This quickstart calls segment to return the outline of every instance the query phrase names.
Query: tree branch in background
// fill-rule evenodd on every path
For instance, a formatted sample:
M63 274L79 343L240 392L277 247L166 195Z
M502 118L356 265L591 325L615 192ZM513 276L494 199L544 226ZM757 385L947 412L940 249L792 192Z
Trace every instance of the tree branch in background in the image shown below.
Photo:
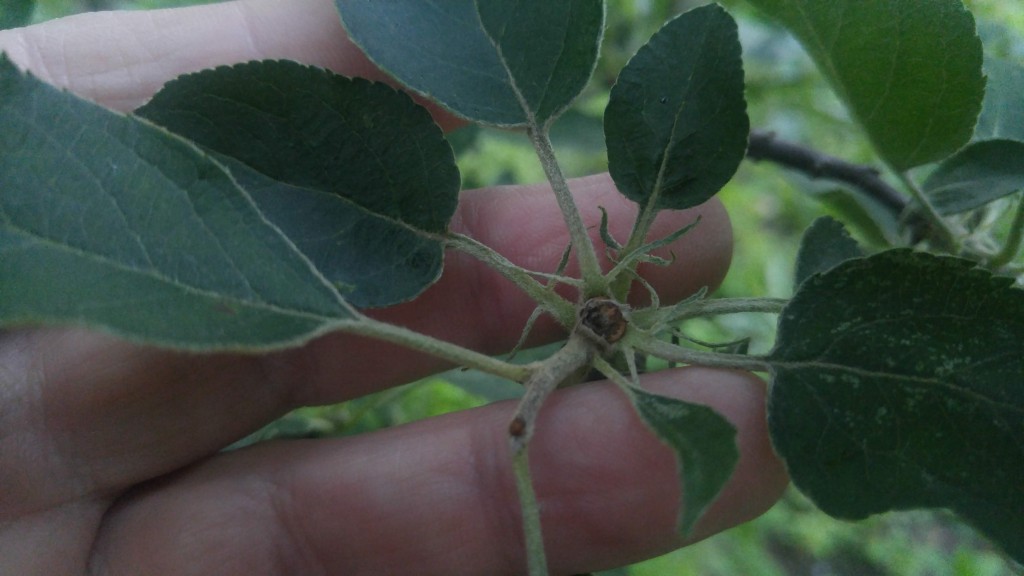
M891 211L898 218L907 207L908 201L902 194L883 180L880 175L879 171L869 166L855 164L814 150L798 144L778 139L773 131L753 130L750 135L747 157L753 160L767 160L801 172L813 179L828 179L850 184Z

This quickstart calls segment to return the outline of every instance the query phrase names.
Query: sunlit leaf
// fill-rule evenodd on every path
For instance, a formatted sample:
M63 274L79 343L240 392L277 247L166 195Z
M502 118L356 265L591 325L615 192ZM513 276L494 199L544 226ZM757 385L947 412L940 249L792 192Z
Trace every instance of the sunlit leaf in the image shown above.
M894 168L902 170L942 159L966 144L970 138L981 107L985 84L982 72L982 44L976 33L973 17L958 0L749 0L756 6L788 28L799 40L870 138L880 155Z

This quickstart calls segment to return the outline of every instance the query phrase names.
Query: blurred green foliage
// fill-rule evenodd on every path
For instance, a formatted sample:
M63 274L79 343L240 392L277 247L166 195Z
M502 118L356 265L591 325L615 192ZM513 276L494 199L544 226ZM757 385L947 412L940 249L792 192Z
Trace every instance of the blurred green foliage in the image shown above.
M827 517L792 489L772 510L759 519L688 548L627 568L606 572L604 576L720 575L999 576L1016 573L1014 568L971 530L942 512L920 511L878 516L859 523L843 523ZM873 162L872 150L795 40L739 0L722 0L739 21L744 54L750 124L853 162ZM813 181L771 165L747 162L719 196L729 209L735 230L736 248L731 272L717 293L726 296L790 296L792 272L800 234L817 216L843 209L829 201L837 186ZM457 371L335 406L300 408L231 447L277 438L305 438L356 434L515 396L517 387L468 373ZM595 76L575 107L554 126L552 138L564 169L570 177L605 171L602 115L610 86L629 57L669 18L705 1L672 0L610 1L603 53ZM516 133L468 127L453 136L465 188L543 181L543 173L526 139ZM988 54L1024 61L1024 4L1016 0L968 0ZM691 323L686 331L701 340L716 341L750 337L752 352L764 352L770 345L775 322L772 316L752 314ZM208 3L212 0L38 0L35 22L90 10L161 8ZM863 243L875 244L870 229L853 230Z

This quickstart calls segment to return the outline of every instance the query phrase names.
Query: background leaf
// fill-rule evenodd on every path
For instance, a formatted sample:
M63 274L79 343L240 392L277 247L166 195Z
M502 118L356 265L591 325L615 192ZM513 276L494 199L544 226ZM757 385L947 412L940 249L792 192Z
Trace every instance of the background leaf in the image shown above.
M36 0L4 0L0 7L0 30L24 26L31 23L36 4Z
M387 86L358 79L348 79L320 69L283 61L262 61L204 71L171 82L137 113L223 156L234 177L250 193L267 218L282 229L355 306L386 306L413 298L438 278L443 263L443 247L436 235L444 233L456 207L460 182L453 153L427 112L402 93Z
M654 202L657 208L682 209L700 204L712 197L733 175L745 155L749 128L744 97L743 72L736 22L720 7L712 4L685 13L668 23L641 48L622 71L612 89L605 115L605 128L610 174L623 194L639 204Z
M981 112L975 130L975 140L995 139L1007 139L1024 141L1024 102L1021 97L1024 92L1024 66L1012 61L995 58L986 58L984 66L987 77L986 90Z
M679 529L682 534L688 534L707 507L711 504L731 475L739 456L735 437L736 429L723 417L708 407L650 393L635 387L625 387L637 412L654 433L676 453L682 485L682 506L679 519Z
M951 214L965 212L1024 189L1024 142L1009 140L988 140L972 143L941 163L925 182L924 189L938 211L943 214Z
M833 218L826 216L816 219L802 237L796 261L794 286L798 286L806 279L814 274L826 271L847 260L862 257L863 252L857 243L848 233L843 225Z
M958 0L749 0L756 6L788 28L799 40L870 138L879 154L895 169L903 170L942 159L964 145L970 139L980 109L985 85L982 73L982 45L976 34L974 19Z
M332 319L350 316L348 309L310 264L261 214L221 167L191 145L146 123L109 112L20 73L6 58L0 57L0 234L0 324L74 323L103 328L135 340L191 349L264 348L295 344L325 329Z
M780 317L777 344L770 356L773 378L769 401L769 428L778 453L785 460L794 483L828 514L853 520L887 510L921 507L949 507L968 519L1020 561L1024 556L1024 518L1019 509L1024 497L1022 446L1024 439L1024 291L1010 287L1013 280L993 277L967 260L895 250L848 262L806 281Z
M566 108L582 89L592 74L604 25L604 6L600 0L539 0L519 1L489 0L399 1L335 0L350 38L376 63L407 86L435 100L461 116L482 123L503 126L545 125Z

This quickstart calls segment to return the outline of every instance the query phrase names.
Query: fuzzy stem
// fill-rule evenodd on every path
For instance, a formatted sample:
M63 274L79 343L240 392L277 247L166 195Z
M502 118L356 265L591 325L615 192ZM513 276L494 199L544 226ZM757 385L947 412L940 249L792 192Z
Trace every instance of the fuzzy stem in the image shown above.
M910 192L931 227L931 237L937 241L938 248L952 254L957 254L959 241L957 233L952 229L947 221L938 212L924 193L910 177L906 172L896 172L901 181Z
M1024 197L1023 195L1017 206L1013 221L1010 226L1009 234L1002 249L995 255L991 259L988 264L993 270L998 269L1012 261L1016 256L1020 249L1022 240L1024 237Z
M514 381L522 382L528 379L534 371L534 367L512 364L472 350L401 327L360 315L355 319L339 320L330 326L340 331L378 339L396 344L434 356L458 365L473 368Z
M635 347L642 352L669 361L691 365L752 371L768 371L770 365L767 357L759 356L698 351L681 347L658 339L652 336L648 336L635 342Z
M470 237L460 234L450 234L445 241L451 246L478 259L492 268L514 283L535 301L538 305L551 314L566 328L571 328L575 321L575 311L573 305L560 297L552 290L533 277L531 273L516 265L488 246ZM575 285L572 279L566 278L567 283ZM564 281L559 277L554 277L554 281Z
M548 180L552 187L567 227L572 244L575 250L585 288L583 298L596 295L589 292L603 293L605 284L594 246L590 239L580 213L556 158L546 129L532 126L527 129L528 135L536 151Z
M513 454L513 465L516 482L517 491L520 502L529 576L548 576L547 564L542 532L539 507L533 487L529 466L528 451L524 448Z

